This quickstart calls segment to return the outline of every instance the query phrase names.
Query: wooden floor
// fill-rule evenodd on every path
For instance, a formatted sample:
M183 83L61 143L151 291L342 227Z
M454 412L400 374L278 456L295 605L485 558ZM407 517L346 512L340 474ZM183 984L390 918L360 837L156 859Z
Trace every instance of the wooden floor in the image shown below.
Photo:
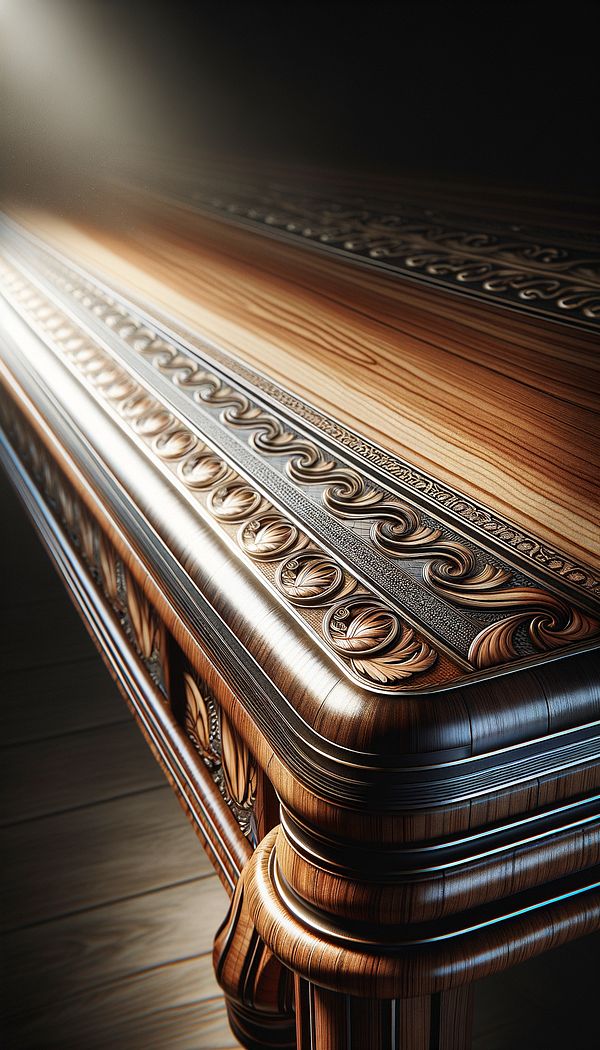
M0 641L2 696L0 705L2 864L0 896L1 950L3 967L0 1045L7 1050L217 1050L235 1047L211 965L212 938L228 901L184 816L125 707L4 478L0 475L1 622ZM546 955L477 987L474 1050L592 1050L600 1045L597 1009L600 938L599 934Z
M237 1045L228 1028L223 1001L213 976L211 956L213 935L227 908L227 897L160 770L151 755L7 483L0 474L2 577L0 596L2 689L0 710L2 878L0 909L2 968L2 1019L0 1045L8 1050L27 1048L142 1050L223 1050Z

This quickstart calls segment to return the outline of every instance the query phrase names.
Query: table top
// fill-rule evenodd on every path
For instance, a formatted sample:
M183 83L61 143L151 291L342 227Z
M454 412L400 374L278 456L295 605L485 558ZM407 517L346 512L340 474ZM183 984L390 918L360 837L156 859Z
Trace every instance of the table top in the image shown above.
M2 231L7 263L43 286L70 317L100 338L109 359L153 396L142 416L113 401L119 424L188 498L225 543L229 558L251 575L218 586L236 634L306 723L342 744L386 751L385 733L402 729L401 750L460 754L532 739L589 721L598 702L593 682L599 624L597 527L595 301L599 279L584 231L553 230L555 241L540 238L540 217L510 245L506 233L511 202L497 201L487 242L477 218L458 244L445 225L467 207L455 194L437 220L435 260L416 211L423 206L415 187L403 219L394 218L395 254L385 256L383 204L359 215L363 226L375 223L379 255L351 263L348 228L358 225L347 188L342 248L305 224L301 235L291 219L303 201L278 187L278 209L262 194L262 213L240 197L188 196L180 186L171 194L120 187L116 216L99 223L16 209ZM495 273L462 293L453 260L471 250ZM409 273L418 249L429 252L435 276ZM199 551L194 564L205 593L216 584ZM559 298L534 292L543 269L545 282L564 281ZM86 385L86 362L70 355L69 370ZM578 683L581 705L574 702L569 682Z

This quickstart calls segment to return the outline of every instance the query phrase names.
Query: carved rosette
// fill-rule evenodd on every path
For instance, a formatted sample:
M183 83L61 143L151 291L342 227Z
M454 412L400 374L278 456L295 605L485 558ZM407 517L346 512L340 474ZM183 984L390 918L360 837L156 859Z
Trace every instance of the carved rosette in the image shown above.
M244 834L256 845L257 831L254 809L257 785L257 769L256 764L244 742L240 740L227 716L207 689L200 681L196 673L190 668L183 673L185 708L185 728L188 736L206 764L223 797L234 814Z
M218 520L224 522L239 523L257 514L263 502L262 496L249 485L242 482L236 481L224 486L220 486L209 494L207 507Z
M232 473L226 464L211 450L205 447L186 458L179 464L178 473L181 479L188 488L194 490L210 489L217 483L223 481ZM170 455L164 458L175 458ZM157 449L161 455L161 450Z
M398 614L383 603L375 601L368 595L357 595L347 602L336 604L328 613L324 622L324 628L334 650L347 659L357 675L366 677L383 688L389 688L416 673L422 673L434 665L437 655L433 649L417 637L413 628L404 623Z
M356 579L342 569L339 564L319 550L310 547L299 551L279 565L276 575L276 582L291 603L296 606L328 607L333 601L352 593L358 586Z

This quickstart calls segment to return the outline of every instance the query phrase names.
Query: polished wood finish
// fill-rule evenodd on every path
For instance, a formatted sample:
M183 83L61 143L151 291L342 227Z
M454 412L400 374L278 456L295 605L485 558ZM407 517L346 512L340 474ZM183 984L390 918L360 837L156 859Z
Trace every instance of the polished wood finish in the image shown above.
M182 206L164 204L160 213L154 200L142 211L127 197L123 206L130 216L127 234L96 228L90 230L42 215L18 214L27 224L73 256L129 288L193 329L198 329L274 379L417 466L500 511L552 544L600 568L599 538L588 511L600 500L593 448L597 448L599 387L593 336L477 304L466 303L338 265L196 215Z
M471 988L459 988L435 995L401 1000L395 999L370 999L342 996L309 983L305 988L300 982L297 986L297 1001L304 1003L298 1019L297 1044L300 1050L310 1050L315 1046L328 1050L356 1050L369 1045L381 1047L409 1047L413 1050L468 1050L471 1045L471 1034L473 995Z
M292 1048L296 1046L296 1026L293 1013L293 975L285 969L260 937L249 914L246 896L247 868L241 875L227 916L216 935L213 954L215 974L226 995L227 1006L232 1029L242 1044L250 1050L260 1050L264 1047Z
M368 275L192 217L189 231L174 230L178 211L165 206L140 234L121 241L110 231L85 233L41 217L25 219L67 257L8 225L2 313L3 461L121 690L233 900L213 952L234 1032L246 1046L293 1045L292 977L298 1046L342 1050L402 1045L408 1050L460 1050L470 1045L471 983L598 928L600 909L600 695L597 658L600 615L594 590L595 543L586 521L595 483L587 472L576 493L573 476L589 453L591 374L577 372L589 345L586 331ZM344 391L341 419L351 420L361 388L361 431L426 467L442 480L430 484L415 468L403 485L354 445L351 433L246 369L239 359L258 363L261 368L325 408ZM182 319L192 286L203 301L193 319L219 346L181 337L155 307L165 303ZM389 412L409 414L412 405L426 439L399 437ZM538 534L537 540L468 501L473 494ZM152 312L124 295L123 281L153 298ZM460 344L470 347L460 384L451 367ZM139 267L141 248L162 260L154 276ZM547 380L533 387L532 374L548 357ZM462 498L442 487L456 479L460 460ZM563 447L562 460L548 453L548 434ZM510 421L510 436L499 443L500 418ZM77 269L94 255L94 273ZM390 349L401 334L406 353Z

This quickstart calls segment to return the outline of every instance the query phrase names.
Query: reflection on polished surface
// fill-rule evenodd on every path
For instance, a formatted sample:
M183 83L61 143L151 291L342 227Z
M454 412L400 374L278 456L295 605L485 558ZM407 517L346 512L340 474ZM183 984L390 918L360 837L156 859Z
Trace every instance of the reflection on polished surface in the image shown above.
M597 329L600 303L600 256L586 153L581 89L568 122L572 151L557 150L555 129L568 109L568 58L561 59L563 109L556 103L556 78L545 75L543 105L534 75L544 33L522 13L511 45L508 16L496 20L495 49L472 47L457 10L440 6L422 38L414 6L381 7L382 25L366 18L357 50L352 11L324 10L311 38L289 13L291 31L261 5L177 18L127 4L116 19L88 0L75 13L61 0L51 28L28 0L2 14L14 54L2 72L8 100L3 138L11 158L0 215L0 457L66 588L229 897L229 910L215 934L212 965L226 1004L231 1044L303 1050L469 1050L477 982L511 983L511 969L523 962L531 975L545 952L599 930L600 751ZM173 1045L199 1046L201 1011L185 1011ZM480 1011L474 1046L499 1045L502 1025L485 1028ZM501 42L521 73L507 76ZM122 775L107 764L103 792ZM142 813L131 848L145 835Z

